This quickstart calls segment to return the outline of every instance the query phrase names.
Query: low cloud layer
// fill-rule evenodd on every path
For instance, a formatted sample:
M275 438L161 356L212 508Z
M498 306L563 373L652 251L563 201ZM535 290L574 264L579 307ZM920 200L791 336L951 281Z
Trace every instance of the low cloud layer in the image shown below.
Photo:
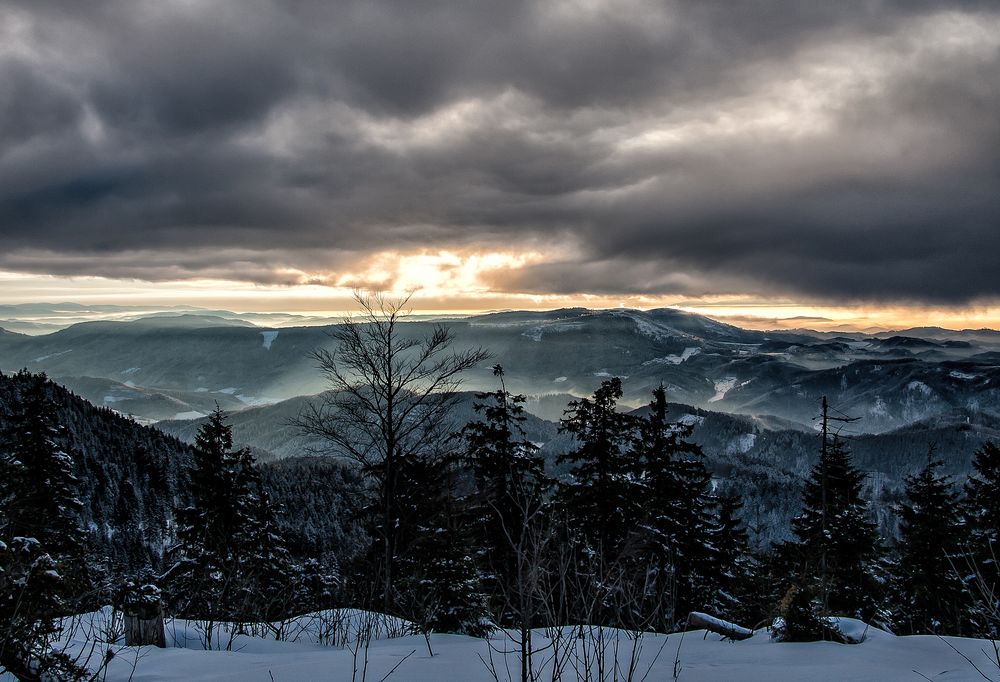
M1000 296L1000 77L1000 12L992 2L672 2L564 0L541 2L344 2L243 0L228 2L14 0L0 8L0 270L164 280L204 277L275 284L341 281L379 253L433 252L545 254L486 272L481 281L496 292L711 295L732 293L812 299L957 304Z

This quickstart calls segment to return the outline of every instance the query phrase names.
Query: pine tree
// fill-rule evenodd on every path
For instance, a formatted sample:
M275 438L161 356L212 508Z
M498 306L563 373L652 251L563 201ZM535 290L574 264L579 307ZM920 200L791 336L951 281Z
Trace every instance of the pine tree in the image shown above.
M81 680L84 672L69 656L52 648L51 643L58 631L58 618L73 610L78 597L90 582L83 550L83 535L78 516L81 505L75 494L76 480L72 473L72 459L57 442L65 437L49 392L49 383L44 374L33 375L23 370L14 377L17 392L7 425L0 437L0 613L0 672L7 671L21 679Z
M944 462L934 458L931 450L926 465L921 471L906 478L906 501L899 506L900 526L899 555L893 569L893 622L902 634L922 634L931 633L961 635L966 628L968 601L964 584L956 570L962 562L959 554L964 542L964 525L960 516L958 497L949 478L937 472Z
M742 622L756 622L760 619L754 609L755 592L754 577L759 568L749 549L748 534L741 517L742 503L738 497L728 495L719 497L718 513L715 527L713 545L717 548L714 570L710 578L715 600L713 607L720 615Z
M242 578L239 582L245 594L238 602L252 605L255 617L260 620L275 621L285 618L310 604L313 600L309 595L302 592L306 579L303 566L294 562L275 521L275 508L255 469L250 469L247 504L249 508L248 520L238 539L245 548L241 563Z
M561 488L560 497L572 525L571 532L609 563L615 561L627 545L641 518L641 495L636 458L629 447L633 436L634 418L616 410L617 402L622 396L622 381L616 377L603 382L591 399L584 398L572 401L560 426L560 430L574 435L579 445L576 449L560 456L556 462L573 464L570 470L572 479Z
M401 478L397 507L407 523L399 530L400 546L397 602L401 607L403 616L417 623L424 632L439 631L479 635L485 632L484 624L487 612L486 596L482 586L482 577L476 559L472 533L459 512L460 502L455 493L457 469L455 458L450 455L405 457L399 461Z
M875 525L868 517L867 504L860 498L864 474L854 466L847 448L839 438L834 437L822 447L820 460L813 469L803 492L803 512L792 521L803 563L801 567L819 596L824 613L869 618L874 614L879 598L878 563L881 548Z
M59 422L55 404L49 395L49 383L45 375L20 371L14 378L18 386L18 398L0 440L0 447L5 475L0 486L0 498L5 499L6 537L29 537L38 540L46 552L58 559L77 562L83 553L84 535L78 516L83 505L77 496L78 481L73 473L73 457L64 450L65 428Z
M288 608L285 597L292 594L292 570L288 552L277 530L269 500L264 490L252 456L247 449L233 450L232 432L221 409L217 407L197 434L189 485L191 505L177 511L177 561L165 576L171 605L176 613L211 620L259 620Z
M482 414L483 419L471 422L464 427L462 434L466 446L465 462L473 474L474 490L467 500L466 511L476 531L474 542L482 551L482 565L496 599L515 578L518 562L517 553L531 516L542 504L544 491L548 484L542 459L536 455L537 447L525 438L523 429L525 396L512 394L505 389L502 366L497 365L492 369L501 382L498 391L477 394L476 412Z
M638 421L638 429L632 445L632 455L640 473L640 498L644 514L642 524L643 542L653 561L655 598L662 612L657 619L662 627L670 627L692 609L705 609L715 598L712 578L720 559L713 537L715 501L711 494L711 476L704 464L701 447L689 440L693 430L691 425L670 422L667 418L666 391L662 385L654 390L648 414Z
M966 519L969 535L969 544L966 562L974 577L969 586L977 606L977 629L979 633L995 637L1000 631L1000 609L996 606L1000 596L1000 515L1000 446L992 442L985 442L976 452L973 459L973 472L966 484Z

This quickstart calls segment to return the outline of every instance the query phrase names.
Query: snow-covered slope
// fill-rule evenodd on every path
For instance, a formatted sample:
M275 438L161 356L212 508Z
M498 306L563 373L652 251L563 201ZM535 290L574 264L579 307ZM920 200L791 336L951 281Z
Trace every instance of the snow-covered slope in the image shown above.
M578 637L576 628L556 631L562 637L555 650L565 651L563 680L596 679L596 665L585 663L584 656L603 648L607 679L624 679L634 651L636 660L634 680L674 680L675 659L682 682L772 682L808 680L812 682L888 682L926 679L955 682L983 679L971 664L996 677L1000 672L988 641L928 636L898 637L853 621L844 624L867 637L860 645L844 645L826 642L787 644L773 642L763 629L744 642L721 641L720 636L700 631L669 635L644 635L637 642L626 633L609 629L585 631L585 638ZM167 624L168 649L130 648L110 644L116 653L105 678L109 681L211 680L239 682L306 682L312 680L397 680L401 682L470 682L517 679L519 659L512 653L509 639L501 632L486 640L456 635L433 634L430 639L431 654L422 635L375 639L355 657L355 643L344 646L319 644L306 627L297 642L245 636L235 637L231 651L206 651L201 646L201 633L196 624L180 621ZM551 680L552 634L536 630L534 643L541 679ZM71 648L79 652L94 642L81 634L86 629L98 635L104 628L80 628ZM617 676L612 673L616 653L620 668ZM95 662L107 645L98 645ZM491 655L498 677L490 670ZM352 611L351 618L365 617Z

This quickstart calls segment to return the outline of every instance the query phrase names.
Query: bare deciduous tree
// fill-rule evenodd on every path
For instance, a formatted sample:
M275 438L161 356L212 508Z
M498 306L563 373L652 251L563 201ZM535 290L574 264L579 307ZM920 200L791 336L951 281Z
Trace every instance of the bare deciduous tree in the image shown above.
M405 318L410 296L395 300L380 293L355 292L361 314L347 319L328 334L337 343L333 349L316 349L312 355L330 388L295 420L300 428L327 441L334 452L356 461L375 485L381 521L377 539L382 545L382 581L384 606L388 612L392 598L398 522L394 501L400 483L400 458L421 456L438 446L445 434L445 418L455 402L461 374L490 358L482 347L458 351L452 349L454 338L450 329L438 324L427 335L417 336L407 333Z

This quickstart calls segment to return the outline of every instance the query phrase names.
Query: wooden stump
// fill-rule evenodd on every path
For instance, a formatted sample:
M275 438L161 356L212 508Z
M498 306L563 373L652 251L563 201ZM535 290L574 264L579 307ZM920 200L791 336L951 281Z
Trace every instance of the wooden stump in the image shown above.
M124 613L125 640L126 646L155 646L161 648L166 648L163 608L160 603L143 603L126 605Z

